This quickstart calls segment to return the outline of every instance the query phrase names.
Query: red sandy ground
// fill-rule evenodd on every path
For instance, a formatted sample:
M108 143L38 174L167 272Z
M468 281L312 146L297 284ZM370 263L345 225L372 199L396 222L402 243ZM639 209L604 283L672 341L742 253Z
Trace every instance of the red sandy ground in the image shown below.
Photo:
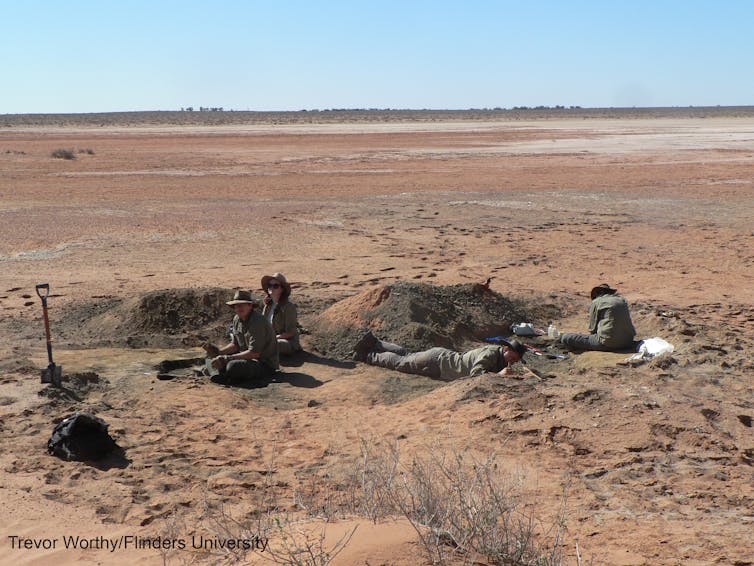
M734 365L716 357L665 379L660 370L617 369L616 359L582 356L570 370L518 397L482 378L451 384L397 403L382 403L380 389L393 374L361 365L348 369L309 364L296 369L325 383L315 389L279 388L263 399L197 381L158 382L138 363L156 362L170 354L133 351L58 352L65 369L94 370L120 386L88 401L106 400L113 409L104 415L132 461L128 468L103 470L49 458L43 450L55 416L42 412L36 377L7 370L0 376L2 563L163 563L159 554L11 551L7 535L155 533L160 520L177 509L197 510L204 493L241 505L250 485L261 481L274 451L275 477L292 491L303 469L358 453L358 440L368 435L389 439L404 435L406 450L439 441L498 453L513 467L523 466L545 517L555 513L564 482L570 486L566 556L574 564L576 540L587 564L751 564L754 559L754 435L739 417L754 416L751 355L754 249L754 118L656 119L190 127L10 128L0 131L0 309L4 318L29 321L20 332L2 338L0 362L29 357L45 365L36 282L51 282L54 310L66 304L171 287L217 286L257 288L261 274L284 271L301 296L330 300L399 279L448 284L493 278L493 289L508 295L581 297L581 313L556 322L564 330L583 330L589 287L607 280L632 302L672 309L688 322L703 324L719 348L744 339ZM406 524L364 525L339 559L341 563L420 563L421 549ZM650 314L636 316L640 335L654 335L664 328ZM459 403L470 389L486 384L495 395L472 403ZM50 158L52 149L93 149L70 161ZM307 409L309 398L323 403Z

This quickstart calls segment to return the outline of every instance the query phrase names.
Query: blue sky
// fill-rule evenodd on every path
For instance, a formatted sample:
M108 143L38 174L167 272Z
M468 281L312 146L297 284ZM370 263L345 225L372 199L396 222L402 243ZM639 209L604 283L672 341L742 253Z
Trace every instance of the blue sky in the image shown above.
M754 105L754 0L516 1L410 1L306 1L78 0L0 0L0 113L16 113L172 110L187 106L219 106L242 110L284 110L338 108L449 108L578 105L585 107L627 106Z

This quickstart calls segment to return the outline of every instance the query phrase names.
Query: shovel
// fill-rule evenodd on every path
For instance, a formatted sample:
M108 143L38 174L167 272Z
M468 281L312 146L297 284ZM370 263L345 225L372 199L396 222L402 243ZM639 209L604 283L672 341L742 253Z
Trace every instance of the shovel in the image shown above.
M53 360L51 338L47 304L47 299L49 295L49 283L36 284L36 293L41 299L43 310L43 315L45 326L47 351L49 364L47 368L43 369L41 373L41 383L49 383L57 387L62 386L62 366L56 365Z

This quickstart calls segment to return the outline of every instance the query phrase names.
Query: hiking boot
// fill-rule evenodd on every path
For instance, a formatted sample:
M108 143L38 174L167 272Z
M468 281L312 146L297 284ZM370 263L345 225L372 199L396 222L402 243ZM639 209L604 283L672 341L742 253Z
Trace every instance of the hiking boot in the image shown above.
M366 361L368 354L372 352L378 340L369 329L362 337L361 337L354 347L354 351L353 360L362 362Z

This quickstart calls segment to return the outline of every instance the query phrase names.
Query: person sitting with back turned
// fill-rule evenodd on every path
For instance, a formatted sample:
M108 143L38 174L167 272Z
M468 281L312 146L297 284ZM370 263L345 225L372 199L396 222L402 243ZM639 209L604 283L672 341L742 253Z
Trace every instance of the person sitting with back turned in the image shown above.
M221 349L210 343L202 345L208 355L207 365L213 378L220 383L234 384L245 379L261 379L270 376L279 369L277 342L271 325L256 309L257 305L250 292L238 290L228 304L235 312L232 324L232 341Z
M620 351L634 348L633 340L637 333L632 322L627 301L617 294L617 290L604 283L593 288L590 294L592 300L589 311L589 334L566 333L561 336L560 341L570 349L576 350Z
M489 345L474 349L462 354L445 348L432 348L423 352L411 353L401 346L380 340L369 331L359 341L355 348L354 359L368 364L396 370L405 373L425 376L448 381L465 377L477 376L487 372L508 375L512 365L522 359L527 347L515 340L503 341L504 346Z
M277 338L279 355L288 355L301 350L297 318L297 306L289 300L291 292L291 287L284 275L280 273L263 276L260 284L267 295L264 302L263 317L270 321Z

